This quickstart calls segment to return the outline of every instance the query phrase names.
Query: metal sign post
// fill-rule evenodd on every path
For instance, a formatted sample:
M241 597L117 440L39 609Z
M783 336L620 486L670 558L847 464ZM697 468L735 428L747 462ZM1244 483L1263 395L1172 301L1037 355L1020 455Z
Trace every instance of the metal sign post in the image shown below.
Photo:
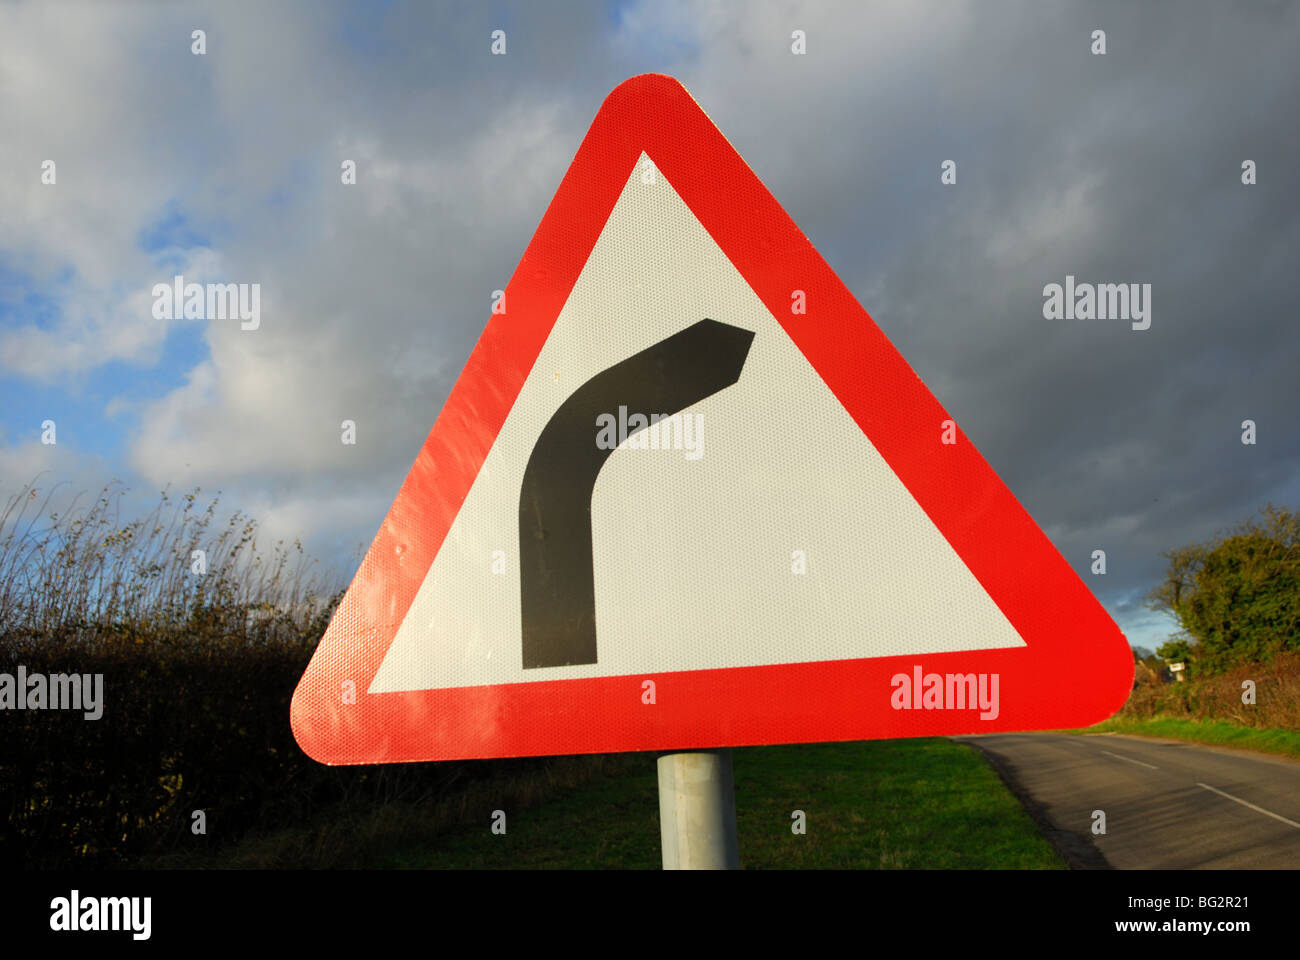
M735 811L732 754L730 749L705 751L677 752L660 756L657 762L663 869L738 869L738 845Z

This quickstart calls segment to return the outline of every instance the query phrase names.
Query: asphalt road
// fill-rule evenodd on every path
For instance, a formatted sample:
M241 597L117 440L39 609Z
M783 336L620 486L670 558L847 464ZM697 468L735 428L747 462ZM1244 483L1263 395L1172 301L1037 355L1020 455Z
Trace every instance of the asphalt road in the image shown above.
M983 751L1047 834L1075 867L1138 869L1300 868L1300 762L1194 744L1112 735L1066 735L1045 733L957 737ZM1105 835L1092 834L1095 810L1105 811Z

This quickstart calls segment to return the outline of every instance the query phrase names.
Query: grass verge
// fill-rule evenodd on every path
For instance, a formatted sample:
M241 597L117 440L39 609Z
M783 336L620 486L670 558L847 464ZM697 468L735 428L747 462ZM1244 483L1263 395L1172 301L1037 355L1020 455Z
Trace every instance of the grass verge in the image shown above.
M941 738L748 748L734 750L738 831L742 867L753 869L792 868L943 868L1062 869L1065 865L980 755L971 748ZM640 764L629 773L600 779L534 809L507 810L507 834L492 835L486 809L478 825L451 830L434 842L393 854L383 865L406 868L658 868L660 863L655 755L640 754ZM807 834L792 834L792 812L805 812Z
M1081 733L1117 733L1141 735L1266 752L1300 759L1300 732L1290 730L1253 728L1219 720L1197 720L1182 718L1160 717L1138 719L1120 716L1086 729L1072 732Z

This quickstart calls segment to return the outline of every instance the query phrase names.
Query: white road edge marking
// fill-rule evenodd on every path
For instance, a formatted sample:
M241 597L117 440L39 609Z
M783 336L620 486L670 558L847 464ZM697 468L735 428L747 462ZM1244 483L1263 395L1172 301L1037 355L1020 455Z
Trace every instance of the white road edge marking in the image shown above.
M1146 767L1150 769L1160 769L1153 765L1104 750L1100 751L1100 752L1115 758Z
M1213 792L1249 808L1278 820L1286 824L1295 828L1300 829L1300 824L1249 802L1236 797L1223 791L1203 783L1197 782L1198 786Z

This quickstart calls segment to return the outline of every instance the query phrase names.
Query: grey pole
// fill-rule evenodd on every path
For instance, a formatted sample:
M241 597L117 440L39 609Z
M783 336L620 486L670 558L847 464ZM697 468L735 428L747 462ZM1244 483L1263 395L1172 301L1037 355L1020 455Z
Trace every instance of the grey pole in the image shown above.
M681 752L659 756L657 763L663 869L738 869L738 846L735 813L732 756L730 749Z

